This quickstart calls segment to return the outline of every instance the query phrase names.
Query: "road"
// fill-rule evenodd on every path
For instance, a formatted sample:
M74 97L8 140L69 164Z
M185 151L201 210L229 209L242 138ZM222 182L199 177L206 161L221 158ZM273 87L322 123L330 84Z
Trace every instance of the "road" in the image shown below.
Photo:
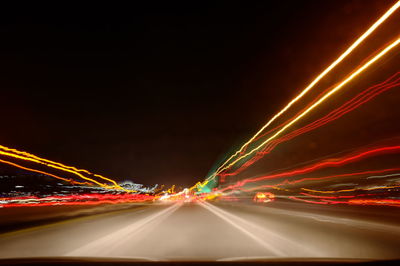
M324 211L323 207L310 207L300 204L290 208L283 206L279 207L199 203L155 204L150 206L82 217L6 233L0 235L0 258L57 256L88 257L130 257L157 260L227 260L241 258L310 257L373 258L387 259L400 257L399 249L400 243L400 224L392 223L390 219L380 219L378 215L367 218L353 211ZM398 215L400 211L394 207L389 215Z

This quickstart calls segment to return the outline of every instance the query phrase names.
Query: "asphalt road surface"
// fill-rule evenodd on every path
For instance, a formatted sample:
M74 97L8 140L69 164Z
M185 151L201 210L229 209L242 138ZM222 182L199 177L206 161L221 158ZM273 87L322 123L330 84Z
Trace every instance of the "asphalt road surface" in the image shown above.
M82 257L117 257L140 258L154 260L228 260L252 258L299 257L338 258L360 258L391 259L400 257L400 223L392 217L399 217L399 210L394 208L387 212L390 217L386 219L383 214L368 215L368 209L363 213L342 207L330 210L325 207L301 205L261 206L197 203L157 204L145 207L71 219L59 222L6 233L0 235L0 258L61 256Z

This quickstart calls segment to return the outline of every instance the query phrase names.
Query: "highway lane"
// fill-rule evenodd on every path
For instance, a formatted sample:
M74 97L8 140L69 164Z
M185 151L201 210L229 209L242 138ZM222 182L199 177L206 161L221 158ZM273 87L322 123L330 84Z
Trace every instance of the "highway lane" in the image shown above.
M321 207L311 209L302 204L297 204L295 208L262 206L197 203L181 204L157 204L146 207L78 218L0 235L0 258L58 256L87 257L130 257L157 260L209 260L262 257L266 258L285 257L307 257L378 258L382 259L399 258L400 234L400 224L361 217L350 211L329 213ZM393 208L393 213L398 213L398 209Z

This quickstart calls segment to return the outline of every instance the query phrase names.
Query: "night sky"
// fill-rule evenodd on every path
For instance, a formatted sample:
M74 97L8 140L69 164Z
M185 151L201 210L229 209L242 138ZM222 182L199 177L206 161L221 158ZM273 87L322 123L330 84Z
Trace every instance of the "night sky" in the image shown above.
M1 117L0 144L105 175L118 180L128 179L150 185L155 183L189 185L204 178L210 169L224 156L251 136L281 107L371 25L372 21L388 9L394 1L333 1L188 1L180 3L152 3L133 5L67 5L23 5L1 8L0 21L0 47Z

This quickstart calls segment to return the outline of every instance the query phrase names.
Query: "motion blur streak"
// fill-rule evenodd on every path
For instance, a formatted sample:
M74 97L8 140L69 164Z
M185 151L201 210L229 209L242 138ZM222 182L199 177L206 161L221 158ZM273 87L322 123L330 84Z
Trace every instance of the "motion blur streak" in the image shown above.
M241 160L249 156L260 149L287 129L299 120L305 116L322 103L341 89L348 83L356 77L374 63L394 48L400 43L400 38L398 38L366 63L355 71L351 75L341 82L330 91L318 100L312 105L303 112L282 128L266 140L256 147L250 151L234 160L234 161L223 168L217 171L216 174L228 169L237 163Z
M223 191L235 188L240 187L248 183L256 182L269 179L272 179L285 177L298 175L308 173L322 168L342 166L342 165L356 161L368 157L386 153L399 152L400 150L400 146L389 146L385 147L381 147L366 151L353 155L348 156L329 160L330 161L325 161L314 164L310 166L305 167L298 169L280 173L276 174L263 176L259 177L246 179L242 181L237 182L235 185L231 185L224 188L218 191Z
M360 102L358 106L368 101L374 97L387 90L399 86L399 79L397 76L400 74L400 72L398 72L385 81L369 88L355 97L351 100L344 104L343 106L348 105L352 102L357 100L357 102ZM281 124L258 136L255 140L258 140L267 135L286 124L292 120L290 120ZM369 96L367 100L364 99L361 103L361 96L364 97ZM319 95L322 96L326 91L325 91ZM306 108L311 105L306 105L308 106L304 109L302 111L306 109ZM394 80L393 79L397 77L398 78ZM315 102L314 100L311 104ZM319 97L318 95L317 100Z
M180 207L181 205L180 203L176 203L171 206L167 208L152 215L146 217L116 231L97 239L92 242L80 247L73 251L64 255L69 256L84 256L93 253L93 251L99 251L99 255L103 256L113 251L118 245L122 245L124 241L123 241L127 236L131 237L138 233L145 227L154 227L159 224Z
M253 158L242 165L236 170L234 172L226 173L221 174L221 176L229 176L236 175L250 166L270 152L278 145L283 142L286 142L292 139L308 132L316 129L329 123L340 118L350 112L373 99L373 98L390 89L400 86L400 79L398 76L400 72L397 73L382 83L371 87L360 93L356 96L342 105L338 108L332 111L323 117L309 124L290 133L279 138L274 140Z
M293 180L291 181L286 179L283 182L272 185L264 185L256 187L254 187L248 190L244 189L241 190L247 191L251 191L260 189L265 188L275 188L281 186L287 185L291 185L307 181L313 181L329 179L335 178L339 178L356 177L364 175L374 174L378 174L388 172L396 171L400 170L400 168L390 168L392 169L374 170L366 171L350 173L332 175L320 177L309 177ZM317 190L312 190L304 188L302 188L303 190L310 191L321 192ZM396 174L392 175L384 175L381 177L387 177L399 175L400 174ZM329 193L331 192L327 192L325 193Z
M391 206L400 207L400 200L396 199L353 199L349 200L350 205L351 204L366 205L382 205Z
M52 164L68 169L80 172L85 172L83 173L94 175L112 183L115 185L119 185L113 180L100 175L94 174L84 169L78 169L72 166L67 166L61 163L56 162L46 159L42 158L32 154L28 153L24 151L19 151L15 149L10 148L0 145L0 149L7 151L9 151L17 154L22 155L26 157L31 158L44 162Z
M127 192L137 192L135 191L130 191L125 189L118 185L116 181L104 177L100 175L94 175L94 176L110 182L113 184L112 186L102 183L84 175L79 172L83 172L88 174L93 175L93 174L86 170L78 169L74 167L68 166L45 159L36 156L25 152L22 152L2 146L0 146L0 149L11 151L11 152L0 151L0 155L11 157L22 160L29 161L62 171L71 173L77 176L94 184L96 184L102 187L112 189L118 189L123 190ZM55 177L52 174L51 176Z
M312 81L301 93L292 100L280 111L269 120L258 132L237 151L229 158L217 169L216 173L219 173L222 168L231 160L244 150L247 146L275 120L284 113L295 103L299 100L320 81L324 77L334 68L341 62L373 32L388 18L400 7L400 1L398 1L381 17L362 35L343 53L329 66Z
M85 180L87 180L102 187L110 187L106 185L101 183L93 179L86 177L79 173L75 171L71 170L65 168L50 164L44 163L38 160L22 156L6 152L0 151L0 155L3 155L11 157L28 161L31 161L36 163L45 165L49 167L64 171L72 173L80 177Z
M58 196L38 197L32 196L18 197L0 198L0 208L23 207L41 207L45 206L76 205L90 205L113 204L124 203L141 202L153 200L154 196L147 195L143 194L99 194L94 193L90 194L71 195L65 196Z
M316 190L304 188L301 189L303 190L316 193L337 193L348 192L352 192L357 190L361 190L358 188L347 189L337 190L328 190L330 191L324 190ZM392 188L399 188L400 186L400 185L394 185L392 186L380 186L368 188L364 188L362 189L368 191L377 190L384 189L384 190ZM308 196L318 197L318 196L310 195ZM324 197L326 198L326 196L320 196L319 197L323 198ZM389 176L394 176L392 175L386 175ZM395 174L398 175L400 174Z
M321 199L321 201L316 201L304 199L298 197L292 196L288 197L294 200L315 204L320 204L324 205L329 204L339 204L360 205L372 205L385 206L400 207L400 200L394 199L352 199L345 201L336 201L324 199Z
M65 181L70 183L84 185L90 185L91 183L82 182L78 182L71 179L67 179L59 176L42 171L30 168L29 168L16 164L15 163L3 160L0 160L1 163L7 164L21 169L25 170L42 174L53 177L57 179Z

